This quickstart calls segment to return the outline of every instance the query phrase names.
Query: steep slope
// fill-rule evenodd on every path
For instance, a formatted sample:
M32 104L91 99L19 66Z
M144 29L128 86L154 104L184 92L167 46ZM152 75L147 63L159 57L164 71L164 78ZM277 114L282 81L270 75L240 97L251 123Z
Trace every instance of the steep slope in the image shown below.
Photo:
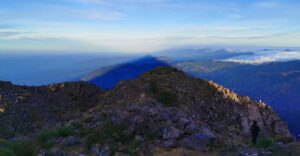
M291 137L286 125L270 108L261 103L257 103L246 97L242 97L223 87L212 82L187 76L182 72L170 67L160 67L143 74L134 80L120 82L113 90L103 91L94 86L83 82L69 83L40 87L29 87L15 86L9 83L1 82L1 103L0 122L6 124L1 124L0 137L11 138L17 136L28 139L36 147L34 153L42 155L78 155L82 154L93 155L111 155L118 154L141 155L163 155L171 149L183 149L199 155L205 152L219 152L232 146L247 146L250 139L249 127L255 119L262 130L261 137L268 138L281 141ZM14 134L8 133L12 127L18 127ZM38 121L31 117L38 114ZM31 113L36 107L38 113ZM23 97L29 93L28 99ZM40 125L38 127L30 126L36 124ZM31 134L27 128L31 128ZM46 101L54 100L50 103Z
M258 121L259 126L261 127L264 134L268 136L290 136L289 132L285 123L280 120L271 108L262 103L257 103L248 97L243 97L217 84L210 81L206 81L202 79L198 79L187 76L184 73L172 68L157 68L157 69L146 73L140 76L138 79L122 83L113 89L110 94L109 102L114 104L118 103L122 104L127 103L147 103L156 102L163 103L167 106L176 107L189 113L198 115L200 119L209 123L218 131L230 130L228 128L232 128L238 131L242 132L242 134L248 135L250 126L254 120Z
M145 56L147 57L140 58L136 60L126 63L113 66L105 67L99 69L81 78L81 80L90 82L91 83L95 84L100 87L106 89L110 89L114 87L119 81L124 80L134 79L135 78L144 72L145 72L160 66L168 66L167 62L166 61L164 57L157 58L150 56Z
M185 62L177 63L176 67L196 77L200 77L214 81L227 87L242 95L247 95L258 101L261 100L271 105L274 110L286 121L287 121L294 135L298 135L300 132L299 118L300 118L299 104L300 98L299 94L300 90L300 61L278 62L259 64L255 65L251 64L244 64L229 62L222 62L218 61L204 62L198 61L200 62Z

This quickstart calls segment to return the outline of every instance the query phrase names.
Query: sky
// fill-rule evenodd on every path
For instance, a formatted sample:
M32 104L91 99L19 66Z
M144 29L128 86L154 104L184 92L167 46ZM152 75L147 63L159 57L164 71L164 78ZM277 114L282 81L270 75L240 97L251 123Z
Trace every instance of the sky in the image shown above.
M300 0L0 0L0 52L15 51L26 52L31 51L42 52L73 52L77 51L82 52L94 52L105 53L109 52L140 53L158 51L165 49L183 46L207 45L258 46L267 46L300 47Z

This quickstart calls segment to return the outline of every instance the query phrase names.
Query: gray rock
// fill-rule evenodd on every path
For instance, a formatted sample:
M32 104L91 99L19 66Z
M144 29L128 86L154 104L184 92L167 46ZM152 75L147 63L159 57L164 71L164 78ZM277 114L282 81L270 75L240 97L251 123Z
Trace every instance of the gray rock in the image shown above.
M36 155L39 156L46 156L46 151L44 150L40 150L38 154Z
M175 116L175 118L179 119L183 118L187 118L187 114L181 111L178 111Z
M198 132L204 134L208 137L212 139L215 139L216 138L215 134L211 131L209 127L205 126L201 127L201 130Z
M190 122L188 119L184 118L180 118L178 121L178 127L180 130L184 130L185 128Z
M64 154L62 150L58 148L54 147L52 148L48 151L44 154L46 155L57 156L63 156Z
M66 146L73 146L78 144L79 142L79 141L76 137L70 136L68 137L63 139L61 143L61 145Z
M197 133L196 133L188 137L186 137L180 141L180 145L183 147L188 148L195 150L204 150L206 147L210 142L211 141L215 139L215 136L213 135L200 132L199 132Z
M102 146L102 147L97 144L93 146L92 146L90 150L90 155L93 156L109 156L110 154L109 150L109 146Z
M125 110L116 110L115 113L114 111L112 115L111 113L111 120L113 123L114 124L121 124L124 120L128 118L130 114Z
M129 128L127 130L127 134L130 135L134 133L139 125L140 125L144 122L145 118L144 116L140 115L135 115L137 116L133 116L130 120L129 122L130 122Z
M184 132L188 134L192 134L198 131L198 126L194 123L193 122L189 124L185 127Z
M172 127L167 127L163 129L163 139L167 140L168 139L175 139L179 138L182 134L182 132L176 128Z
M130 123L133 124L140 124L145 120L145 116L139 115L135 115L134 117L130 119Z
M242 147L238 149L238 152L239 156L258 156L259 151L258 150L253 148Z
M149 114L152 116L157 116L155 115L159 114L159 112L157 108L150 108L149 110Z
M139 106L137 105L131 105L127 107L126 110L130 112L139 112L143 109Z
M164 148L172 148L176 146L176 140L172 139L167 140L163 141L163 143L162 144Z

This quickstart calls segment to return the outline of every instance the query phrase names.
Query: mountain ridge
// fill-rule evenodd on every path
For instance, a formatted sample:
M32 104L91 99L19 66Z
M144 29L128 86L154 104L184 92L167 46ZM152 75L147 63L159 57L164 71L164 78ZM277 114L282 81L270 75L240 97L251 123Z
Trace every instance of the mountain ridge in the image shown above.
M191 77L172 67L159 67L141 75L135 79L119 82L113 89L106 91L100 89L94 85L83 82L62 83L39 87L33 87L15 86L10 83L0 82L1 107L5 109L0 115L0 122L8 124L1 124L0 135L4 137L5 131L18 124L20 128L15 130L15 134L7 135L7 139L12 138L26 138L41 148L36 153L58 154L58 153L79 155L83 153L92 155L103 152L112 155L116 153L143 155L159 155L157 150L164 150L182 148L191 150L199 154L205 151L211 152L218 151L233 145L246 146L251 136L249 130L251 124L255 119L262 130L261 136L279 141L291 138L287 125L268 107L260 103L255 102L246 97L242 97L227 89L213 82ZM32 101L39 101L34 103L44 108L51 106L59 109L36 111L43 115L38 118L43 122L34 121L30 116L36 113L31 113ZM52 141L50 148L46 145L48 141ZM23 110L22 114L15 113L18 110ZM39 125L32 127L32 123ZM43 137L42 142L37 139ZM30 96L29 101L25 95Z

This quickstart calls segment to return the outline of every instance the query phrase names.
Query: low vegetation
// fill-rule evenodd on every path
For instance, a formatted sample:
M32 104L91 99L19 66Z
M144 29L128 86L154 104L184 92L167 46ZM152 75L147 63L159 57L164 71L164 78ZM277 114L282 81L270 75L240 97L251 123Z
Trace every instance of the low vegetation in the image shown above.
M168 107L173 107L175 102L176 102L176 95L175 95L168 91L162 89L158 87L157 83L154 81L150 81L150 91L156 96L157 100L163 104Z
M156 82L154 81L150 81L150 91L155 94L159 91L159 89Z
M159 91L158 97L158 101L165 105L165 106L170 107L174 106L174 104L176 100L176 95L172 94L171 92L165 91L161 91L160 93Z
M62 127L52 130L45 130L41 132L40 133L37 137L37 142L41 147L45 148L49 148L53 146L56 142L55 140L60 137L66 137L71 136L74 132L72 127Z
M11 141L7 141L3 139L0 139L0 156L34 156L36 154L36 150L31 142L21 140Z
M0 156L16 156L16 155L12 149L5 147L0 147Z
M110 154L113 155L117 152L123 152L129 154L135 154L138 150L138 149L141 144L141 142L136 140L133 135L129 134L126 134L125 130L127 130L128 126L127 124L114 125L110 122L105 122L102 127L92 132L88 137L86 143L87 148L90 149L93 145L97 144L104 145L108 145L110 150ZM118 144L122 144L123 148L118 148Z
M271 146L274 142L274 140L270 138L261 138L257 141L259 142L254 146L257 148L267 148Z

